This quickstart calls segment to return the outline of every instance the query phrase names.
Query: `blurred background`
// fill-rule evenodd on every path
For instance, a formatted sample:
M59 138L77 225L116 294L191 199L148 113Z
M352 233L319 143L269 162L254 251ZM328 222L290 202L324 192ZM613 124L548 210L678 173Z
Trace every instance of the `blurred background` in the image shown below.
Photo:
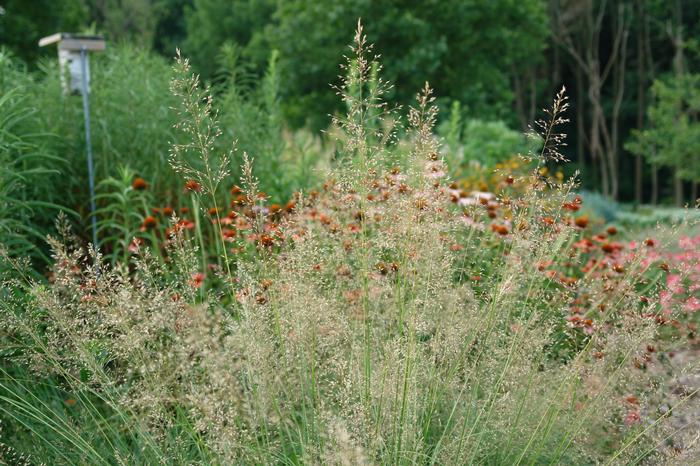
M170 202L180 194L182 180L174 176L167 164L169 145L179 137L173 130L173 98L168 90L174 56L178 47L212 90L222 129L221 150L236 140L240 151L252 153L263 188L281 203L295 190L313 185L314 172L333 151L319 131L329 128L331 115L344 109L331 86L340 82L341 64L359 17L384 66L380 74L395 85L386 97L392 105L407 107L426 80L435 88L441 112L438 128L455 176L467 179L486 174L532 146L524 135L563 85L569 97L567 163L547 168L562 179L577 172L585 191L603 214L621 205L696 205L700 175L700 48L700 0L279 0L0 0L0 120L1 154L0 193L19 202L4 206L6 219L36 226L37 236L56 214L26 210L29 199L69 207L84 220L86 202L83 122L79 98L61 97L55 47L38 48L38 39L59 31L103 34L108 42L106 53L91 56L93 135L98 180L122 180L126 186L133 175L145 178L158 198ZM488 180L476 180L471 187L489 190Z

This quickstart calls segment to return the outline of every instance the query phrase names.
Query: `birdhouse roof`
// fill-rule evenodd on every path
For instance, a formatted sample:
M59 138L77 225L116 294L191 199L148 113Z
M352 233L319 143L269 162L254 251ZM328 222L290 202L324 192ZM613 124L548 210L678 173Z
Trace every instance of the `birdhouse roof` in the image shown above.
M105 39L101 36L95 35L89 35L69 33L60 32L40 39L39 44L41 47L53 44L57 44L60 50L79 50L83 49L95 51L104 50L106 45Z

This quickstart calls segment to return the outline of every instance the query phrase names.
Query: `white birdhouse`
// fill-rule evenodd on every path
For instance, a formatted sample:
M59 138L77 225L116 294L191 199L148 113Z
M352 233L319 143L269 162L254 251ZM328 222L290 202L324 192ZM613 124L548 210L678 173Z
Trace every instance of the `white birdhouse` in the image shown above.
M39 42L39 46L46 46L56 43L58 47L59 66L61 71L61 82L65 94L80 94L83 87L83 69L85 72L86 87L89 94L89 86L90 78L87 52L92 51L101 51L105 49L106 44L104 38L100 36L94 36L65 33L58 33L42 38ZM85 63L83 63L80 56L84 53Z

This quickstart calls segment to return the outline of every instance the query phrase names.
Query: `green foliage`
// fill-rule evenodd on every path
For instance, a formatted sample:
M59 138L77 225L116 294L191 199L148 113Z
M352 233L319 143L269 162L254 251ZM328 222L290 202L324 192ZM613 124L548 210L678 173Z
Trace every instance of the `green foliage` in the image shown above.
M443 95L462 101L477 115L484 118L513 118L510 110L513 97L509 85L511 68L525 65L542 51L547 34L547 19L543 2L536 0L517 1L503 0L484 2L476 0L463 1L417 2L402 0L390 0L379 2L344 0L330 4L306 0L280 1L272 24L266 28L265 38L273 48L280 50L280 72L285 78L282 92L285 97L285 113L292 123L298 125L308 122L317 127L326 126L327 120L317 118L340 108L326 90L328 83L337 82L337 68L333 59L347 52L347 39L344 32L352 28L359 17L372 26L368 39L376 45L375 52L381 54L387 81L395 83L397 87L391 100L407 104L427 79ZM313 122L309 115L316 115Z
M1 5L4 13L0 15L0 43L11 50L22 59L28 62L34 62L41 54L48 55L56 55L53 47L43 50L38 47L39 38L61 31L72 32L82 30L88 18L88 10L85 0L4 0Z
M443 122L438 129L438 134L444 138L448 155L448 162L453 171L464 169L467 165L475 163L488 168L492 168L519 155L526 155L537 150L541 147L541 141L531 139L520 132L510 128L505 121L499 120L487 121L471 118L464 121L460 102L453 102L449 119Z
M523 134L510 128L502 121L486 121L471 119L466 122L462 134L464 157L466 161L477 161L484 165L492 167L515 156L528 154L529 149L534 148Z
M656 81L652 87L653 102L648 111L649 124L645 130L632 130L631 139L625 146L630 152L648 159L652 165L672 167L681 179L695 182L700 181L700 124L698 117L700 110L700 74L687 74L680 76Z
M131 46L110 47L104 54L96 54L91 57L92 86L90 100L92 127L92 139L95 162L96 178L98 182L115 174L119 166L128 165L151 183L160 187L162 195L170 196L180 187L167 163L169 143L177 138L172 128L174 117L169 108L174 104L167 85L172 71L165 60ZM7 71L1 84L4 91L17 82L24 82L24 106L34 114L30 124L20 127L22 134L40 134L61 135L44 138L42 149L47 156L65 161L60 166L60 176L51 177L51 183L42 183L35 198L48 202L59 202L79 211L87 219L88 193L84 138L84 122L80 96L66 96L62 94L57 66L54 60L40 63L38 72L30 73L18 67L15 60L7 60L17 70L10 75Z
M147 190L137 190L131 187L136 174L127 167L123 167L118 170L118 177L110 177L101 181L97 187L96 200L101 207L97 209L99 243L101 251L113 266L119 260L128 264L129 246L136 243L145 216L149 214L148 205L152 205L152 197Z
M270 20L276 4L273 0L194 0L192 7L186 8L184 17L187 31L187 38L183 48L187 56L191 56L195 67L204 77L211 78L215 76L217 59L223 46L227 44L235 44L242 48L244 57L254 62L263 70L268 51L256 54L255 43L264 40L264 27Z
M50 202L56 198L48 198L44 195L50 190L50 181L55 181L57 170L65 167L61 160L45 151L50 139L49 135L39 132L37 126L37 110L29 105L28 88L29 82L21 69L17 69L6 54L0 53L0 242L14 258L25 256L46 258L36 244L41 243L51 222L50 218L55 215L59 206Z

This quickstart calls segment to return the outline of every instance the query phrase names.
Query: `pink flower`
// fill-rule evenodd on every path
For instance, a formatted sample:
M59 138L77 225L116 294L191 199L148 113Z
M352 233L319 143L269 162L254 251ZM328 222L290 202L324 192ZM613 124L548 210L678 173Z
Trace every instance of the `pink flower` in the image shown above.
M700 299L694 296L691 296L684 304L683 306L684 310L688 311L689 312L694 312L700 310Z
M667 277L667 286L670 291L676 294L683 293L684 289L683 288L682 279L680 275L676 274L669 274Z
M661 306L665 309L668 308L671 302L672 298L672 293L668 291L665 290L660 292L659 297Z
M634 410L630 410L627 414L624 421L627 426L630 426L641 421L641 417L638 411Z
M127 250L133 254L137 254L139 252L140 248L144 243L143 239L138 237L134 237L132 241L128 246Z
M693 244L694 246L695 241L688 236L682 236L679 240L679 246L684 249L691 250L693 249Z

